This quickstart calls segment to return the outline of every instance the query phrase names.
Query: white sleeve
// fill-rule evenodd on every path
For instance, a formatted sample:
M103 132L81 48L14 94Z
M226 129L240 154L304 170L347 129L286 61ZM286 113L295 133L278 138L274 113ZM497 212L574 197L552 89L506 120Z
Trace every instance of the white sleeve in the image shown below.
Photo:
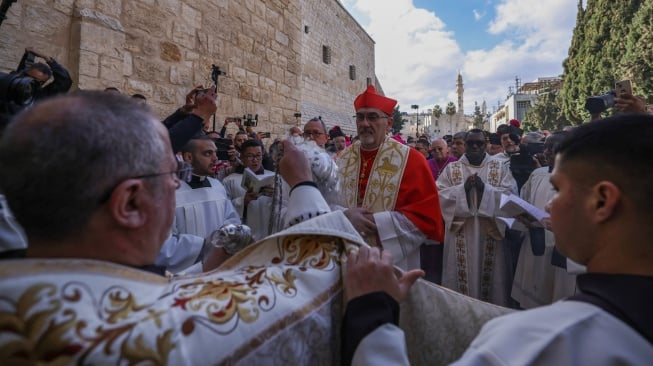
M393 261L395 264L409 257L412 252L418 251L421 244L428 242L433 243L427 239L425 235L404 215L397 211L384 211L373 214L380 240L385 251L389 250L392 255Z
M288 227L316 216L318 216L332 211L324 199L318 189L309 185L305 186L298 186L293 189L288 200L288 204L284 220L284 227Z
M198 236L187 234L177 234L169 236L162 246L154 264L158 266L164 266L166 270L172 273L178 273L183 271L197 262L204 246L204 238Z

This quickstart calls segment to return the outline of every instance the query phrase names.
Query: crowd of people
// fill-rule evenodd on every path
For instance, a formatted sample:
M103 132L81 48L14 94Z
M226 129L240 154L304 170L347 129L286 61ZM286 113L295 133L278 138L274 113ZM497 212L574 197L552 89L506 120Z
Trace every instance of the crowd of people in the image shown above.
M124 96L115 88L66 94L69 84L16 114L0 138L2 249L0 353L11 362L139 363L145 360L187 364L283 359L301 363L384 364L409 364L409 355L399 317L399 304L411 296L411 288L420 277L464 296L476 299L479 308L496 305L518 311L487 322L456 364L647 364L653 357L653 320L647 311L653 275L649 202L653 202L646 178L653 131L653 117L644 113L640 99L629 95L620 96L615 107L623 113L564 131L524 132L516 119L498 127L496 132L472 129L441 138L390 138L396 101L369 87L353 101L357 133L354 139L317 117L289 129L287 135L271 141L238 118L226 118L220 131L209 130L217 108L217 90L200 86L189 91L183 105L160 122L150 113L143 95ZM340 288L345 292L340 344L330 349L331 337L296 337L303 325L316 333L321 313L337 314ZM45 83L53 75L35 68L27 73ZM278 355L280 341L293 343L285 356ZM504 207L509 199L525 211L516 213ZM40 55L59 74L55 60Z

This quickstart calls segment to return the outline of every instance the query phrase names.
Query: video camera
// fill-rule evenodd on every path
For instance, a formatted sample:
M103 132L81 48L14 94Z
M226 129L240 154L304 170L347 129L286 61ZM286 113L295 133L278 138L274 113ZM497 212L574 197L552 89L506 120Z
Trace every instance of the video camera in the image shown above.
M606 93L601 95L593 96L587 98L585 104L585 108L593 115L601 113L608 109L613 107L615 103L616 95L617 97L615 90L611 90Z
M248 115L243 115L244 125L245 126L256 127L258 123L258 114L256 114L253 118L252 114L246 114Z
M231 139L227 138L212 138L212 139L216 145L217 150L216 153L218 160L225 161L231 160L230 159L228 152L232 146L233 145L233 141Z
M21 69L8 74L0 72L0 103L2 103L1 111L10 107L6 104L14 103L15 112L32 103L34 99L35 92L40 88L39 82L26 74L27 70L34 62L35 58L35 54L29 51L25 51L20 64ZM14 113L7 112L9 115Z
M34 94L40 86L38 81L21 73L8 74L0 72L0 103L8 103L10 102L18 106L25 106L31 104L34 98Z

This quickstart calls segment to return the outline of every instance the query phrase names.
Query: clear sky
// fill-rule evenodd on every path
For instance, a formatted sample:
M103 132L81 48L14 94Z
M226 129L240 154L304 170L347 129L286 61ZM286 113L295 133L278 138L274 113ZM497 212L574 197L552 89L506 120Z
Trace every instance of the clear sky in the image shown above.
M464 84L464 106L466 114L472 114L475 100L480 106L485 99L490 113L498 101L504 102L510 86L514 86L516 75L523 83L533 81L539 78L562 75L562 63L567 55L576 18L577 0L340 0L343 5L371 36L376 42L376 73L387 96L397 99L402 111L411 113L410 105L418 104L423 111L437 104L443 107L450 101L456 102L455 85L458 72L462 73Z

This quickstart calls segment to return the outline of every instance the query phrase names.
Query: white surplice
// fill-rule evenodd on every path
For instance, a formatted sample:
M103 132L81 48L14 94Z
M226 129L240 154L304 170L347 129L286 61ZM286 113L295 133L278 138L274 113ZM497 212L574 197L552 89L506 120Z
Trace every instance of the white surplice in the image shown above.
M256 199L249 202L247 206L246 216L245 213L244 198L246 191L241 185L243 174L239 173L233 173L223 179L223 183L228 196L241 218L242 223L247 225L251 228L253 236L255 240L260 240L281 230L287 204L290 187L280 176L281 186L281 193L280 206L273 207L273 197L261 195ZM273 223L270 228L270 221L273 217ZM273 173L273 172L265 170L265 173Z
M551 260L555 242L553 233L545 229L545 250L543 255L535 256L531 248L531 239L529 233L525 234L519 256L511 293L512 298L519 302L520 306L527 309L552 303L556 301L574 294L576 287L576 276L568 273L565 269L552 265ZM550 174L547 166L534 170L528 180L521 189L521 198L542 210L555 193L550 182Z
M205 248L204 241L211 233L225 224L240 224L240 217L229 200L224 187L218 180L208 177L207 178L212 186L193 189L185 182L181 182L180 186L176 191L176 206L173 226L171 234L164 244L155 262L156 265L165 266L167 270L173 273L185 272L190 273L201 272L201 263L196 261Z
M509 254L504 243L505 224L497 218L501 193L517 193L517 185L507 165L498 160L492 159L487 153L479 166L472 166L465 154L456 162L449 163L436 181L439 192L441 207L445 224L445 233L443 275L443 286L478 299L500 305L508 305L512 279L507 258ZM469 203L467 198L464 186L466 179L476 173L484 183L483 194L479 205L476 190L472 189Z

